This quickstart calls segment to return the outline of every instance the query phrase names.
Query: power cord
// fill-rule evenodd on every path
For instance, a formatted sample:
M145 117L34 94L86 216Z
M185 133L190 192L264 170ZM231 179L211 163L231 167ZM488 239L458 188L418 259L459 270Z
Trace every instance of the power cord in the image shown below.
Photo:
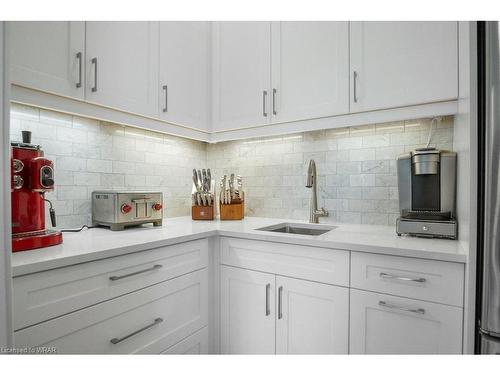
M441 117L435 117L433 118L432 118L429 129L428 139L427 141L426 148L429 148L434 130L433 126L435 123L437 128L437 123L440 123L442 119Z
M80 232L85 228L90 229L99 227L97 226L92 226L84 225L80 228L74 229L63 229L59 231L62 232L74 232L72 233Z

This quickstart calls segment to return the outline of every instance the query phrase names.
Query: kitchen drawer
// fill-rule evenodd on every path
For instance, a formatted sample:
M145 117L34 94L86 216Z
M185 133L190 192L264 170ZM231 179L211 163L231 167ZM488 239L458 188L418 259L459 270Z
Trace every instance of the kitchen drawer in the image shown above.
M350 354L462 354L462 334L463 312L462 308L417 300L352 289L350 293Z
M221 263L227 265L250 269L303 279L344 286L349 286L349 251L320 248L261 241L227 238L221 238Z
M205 327L198 331L176 344L161 353L162 354L185 354L189 355L200 354L208 354L208 329L209 328Z
M207 325L208 319L208 271L204 269L187 274L103 303L15 332L14 341L16 347L55 347L58 354L71 353L115 354L148 353L159 353Z
M121 295L206 267L208 263L208 241L204 239L105 259L13 278L14 329L17 330Z
M428 260L366 253L351 252L351 287L378 292L459 306L463 306L464 268L462 264L449 262Z

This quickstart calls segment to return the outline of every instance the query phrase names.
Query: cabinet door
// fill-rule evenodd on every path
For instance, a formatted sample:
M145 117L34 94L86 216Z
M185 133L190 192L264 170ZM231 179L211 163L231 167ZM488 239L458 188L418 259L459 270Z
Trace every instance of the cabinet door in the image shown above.
M221 266L221 350L223 354L275 354L275 275L225 266Z
M272 104L273 122L279 122L322 117L336 115L349 112L349 45L348 22L272 22Z
M218 131L266 124L270 122L271 115L270 102L270 36L271 22L214 22L213 28L213 130Z
M349 292L347 288L333 286L285 277L276 276L277 296L276 354L348 354L349 301Z
M158 117L158 22L140 22L118 21L108 22L97 21L86 23L86 49L87 85L85 95L87 100L99 104L121 109L125 111L154 117Z
M159 53L160 65L159 69L160 85L159 106L161 118L167 121L184 125L207 131L209 130L208 124L209 72L209 48L210 22L160 22L160 48Z
M456 99L458 94L457 22L351 22L350 38L351 90L351 112L379 109Z
M80 99L84 99L84 58L85 36L85 22L29 22L8 22L8 29L10 52L11 82L15 84L45 91L61 95Z
M462 354L462 318L463 312L461 308L380 294L351 289L350 300L350 354Z

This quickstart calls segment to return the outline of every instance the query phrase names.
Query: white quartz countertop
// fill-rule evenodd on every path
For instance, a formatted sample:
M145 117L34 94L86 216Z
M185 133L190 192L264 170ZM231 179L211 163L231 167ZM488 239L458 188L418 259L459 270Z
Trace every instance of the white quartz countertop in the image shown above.
M292 220L250 217L240 221L193 221L190 216L177 218L163 219L163 227L143 226L115 232L104 228L85 229L78 233L63 233L63 244L36 250L13 253L11 262L13 276L19 276L65 266L111 257L216 235L329 248L447 261L466 263L466 254L458 241L442 239L433 239L397 236L394 227L369 225L358 225L339 223L327 223L338 227L320 236L312 236L261 231L255 229L275 224L286 222L300 223L300 221Z

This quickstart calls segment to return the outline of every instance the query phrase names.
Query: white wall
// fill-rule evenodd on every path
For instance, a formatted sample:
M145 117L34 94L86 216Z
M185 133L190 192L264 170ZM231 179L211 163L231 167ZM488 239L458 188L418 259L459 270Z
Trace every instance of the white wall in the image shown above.
M280 136L225 142L208 145L208 164L216 176L229 173L240 174L243 178L246 197L246 215L307 220L309 212L310 189L305 188L305 179L309 158L316 161L318 176L318 204L329 210L330 217L319 219L323 222L334 221L361 224L394 225L399 212L397 191L396 156L426 145L431 121L427 118L404 121L382 123ZM443 149L451 149L453 140L453 116L444 117L433 133L431 145Z
M454 136L454 149L458 154L457 193L457 213L459 225L459 240L468 256L465 279L466 286L465 295L464 322L464 353L473 353L475 320L476 254L476 237L477 207L475 198L477 197L477 147L476 76L477 72L476 59L476 31L475 22L465 22L459 22L459 95L458 114L455 119Z
M332 130L308 132L290 135L219 143L212 145L158 133L12 103L10 115L11 140L21 140L21 130L32 130L33 142L42 146L46 156L55 162L56 174L56 191L46 194L55 206L59 228L77 227L90 223L91 210L90 195L94 189L159 190L163 192L166 217L190 215L192 169L210 167L217 181L223 173L242 174L247 198L246 215L300 219L308 219L310 191L304 187L308 160L312 158L316 160L319 176L318 195L320 204L330 211L331 217L321 220L369 224L394 225L398 212L396 169L396 155L425 145L431 120L422 119L366 125ZM453 140L453 116L443 118L434 132L431 144L440 148L451 149Z
M9 141L9 122L7 73L4 50L4 22L0 22L0 125L0 228L0 348L12 345L11 336L12 329L11 324L11 283L10 260L11 249L10 246L10 192L9 173L10 159L8 143Z
M32 130L32 142L41 145L46 157L54 161L55 167L55 191L46 194L46 198L52 201L56 210L58 228L80 227L91 222L91 192L95 190L111 189L126 190L154 190L163 192L165 217L190 215L192 174L192 168L206 168L206 143L150 131L114 124L13 103L11 107L10 126L12 140L21 140L21 130Z

